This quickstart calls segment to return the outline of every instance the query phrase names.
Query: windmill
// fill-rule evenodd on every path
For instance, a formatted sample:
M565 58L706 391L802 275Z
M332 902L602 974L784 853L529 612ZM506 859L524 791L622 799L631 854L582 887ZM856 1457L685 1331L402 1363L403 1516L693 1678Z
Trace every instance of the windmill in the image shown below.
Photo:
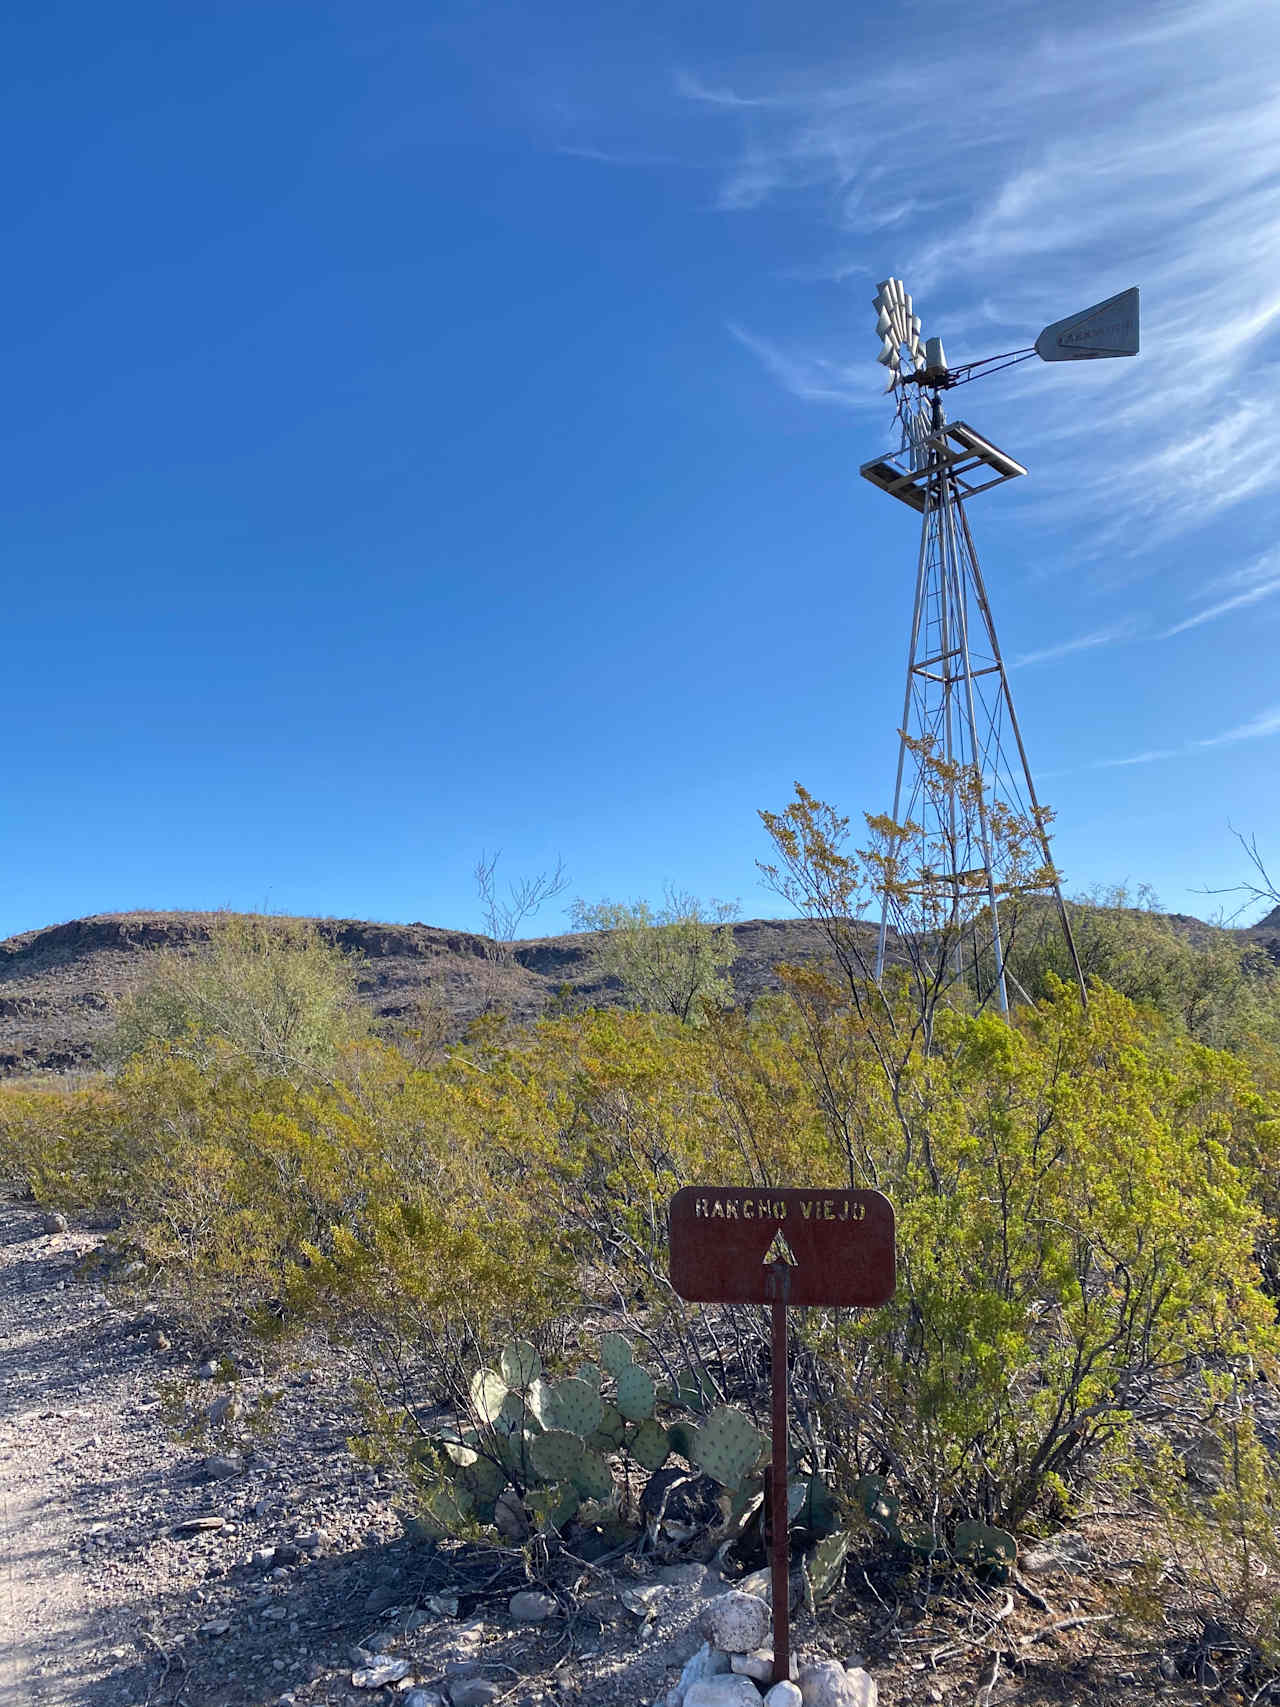
M862 476L921 515L904 705L891 822L902 829L889 832L888 855L896 870L910 833L912 882L924 918L946 928L941 935L956 958L953 975L973 978L980 1000L994 995L1002 1012L1008 1012L1008 972L1000 909L1013 893L1039 892L1054 900L1081 993L1084 983L1002 657L966 510L967 500L1028 471L961 420L945 419L943 392L1036 356L1045 361L1075 361L1135 355L1138 350L1139 291L1135 287L1045 328L1034 345L949 368L940 338L922 339L922 323L900 278L880 283L874 302L887 393L894 393L900 448L861 466ZM1004 866L1012 844L1003 833L1010 824L1021 825L1039 857L1035 872L1024 865L1019 881ZM877 943L876 981L883 977L890 909L886 888Z

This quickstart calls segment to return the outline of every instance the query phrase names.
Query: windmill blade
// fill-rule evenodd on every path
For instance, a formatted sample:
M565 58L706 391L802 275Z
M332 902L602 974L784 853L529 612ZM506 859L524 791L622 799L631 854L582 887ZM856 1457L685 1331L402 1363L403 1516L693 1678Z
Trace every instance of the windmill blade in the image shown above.
M1099 304L1047 326L1036 340L1035 351L1043 361L1071 361L1136 355L1139 349L1139 288L1132 287Z

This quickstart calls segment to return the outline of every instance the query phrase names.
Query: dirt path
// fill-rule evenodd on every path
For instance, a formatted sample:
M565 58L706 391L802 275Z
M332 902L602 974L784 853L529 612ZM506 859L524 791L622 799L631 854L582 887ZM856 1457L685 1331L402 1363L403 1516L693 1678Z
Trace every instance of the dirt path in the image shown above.
M44 1234L38 1211L0 1207L0 1634L0 1707L126 1700L131 1686L119 1676L121 1659L136 1651L128 1607L92 1569L92 1532L98 1508L108 1496L112 1506L130 1497L115 1475L123 1466L126 1482L142 1415L135 1390L138 1372L120 1355L123 1320L98 1293L74 1283L74 1263L93 1238L80 1233Z

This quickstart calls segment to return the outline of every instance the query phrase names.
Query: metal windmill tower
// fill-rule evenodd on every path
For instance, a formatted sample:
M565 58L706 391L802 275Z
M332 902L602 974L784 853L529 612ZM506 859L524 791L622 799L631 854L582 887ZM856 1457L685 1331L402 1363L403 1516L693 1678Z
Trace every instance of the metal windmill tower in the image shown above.
M1002 1012L1008 1011L1008 975L1001 909L1015 892L1052 895L1083 997L1084 984L1024 745L966 512L967 499L1028 471L962 421L945 419L943 392L1037 355L1046 362L1136 355L1140 296L1136 287L1044 329L1034 345L953 368L947 365L940 338L921 339L921 322L900 279L882 282L874 301L881 352L901 434L900 449L861 466L862 475L922 517L892 822L911 826L912 888L921 901L921 916L946 929L957 976L973 977L981 999L994 995ZM1013 874L1011 824L1028 828L1040 868ZM875 962L877 983L883 974L891 905L885 893ZM889 856L904 855L905 831L890 837Z

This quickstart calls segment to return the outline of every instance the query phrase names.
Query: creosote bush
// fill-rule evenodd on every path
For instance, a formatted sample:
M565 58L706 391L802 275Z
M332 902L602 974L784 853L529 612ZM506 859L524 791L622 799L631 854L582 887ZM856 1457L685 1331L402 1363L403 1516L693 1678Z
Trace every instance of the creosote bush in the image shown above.
M358 961L324 938L313 920L228 914L215 917L207 945L188 953L172 947L152 950L141 986L117 1005L111 1051L116 1062L126 1062L155 1044L169 1044L174 1052L215 1070L217 1059L232 1051L255 1069L301 1081L326 1072L339 1046L368 1031L368 1021L355 1000Z

